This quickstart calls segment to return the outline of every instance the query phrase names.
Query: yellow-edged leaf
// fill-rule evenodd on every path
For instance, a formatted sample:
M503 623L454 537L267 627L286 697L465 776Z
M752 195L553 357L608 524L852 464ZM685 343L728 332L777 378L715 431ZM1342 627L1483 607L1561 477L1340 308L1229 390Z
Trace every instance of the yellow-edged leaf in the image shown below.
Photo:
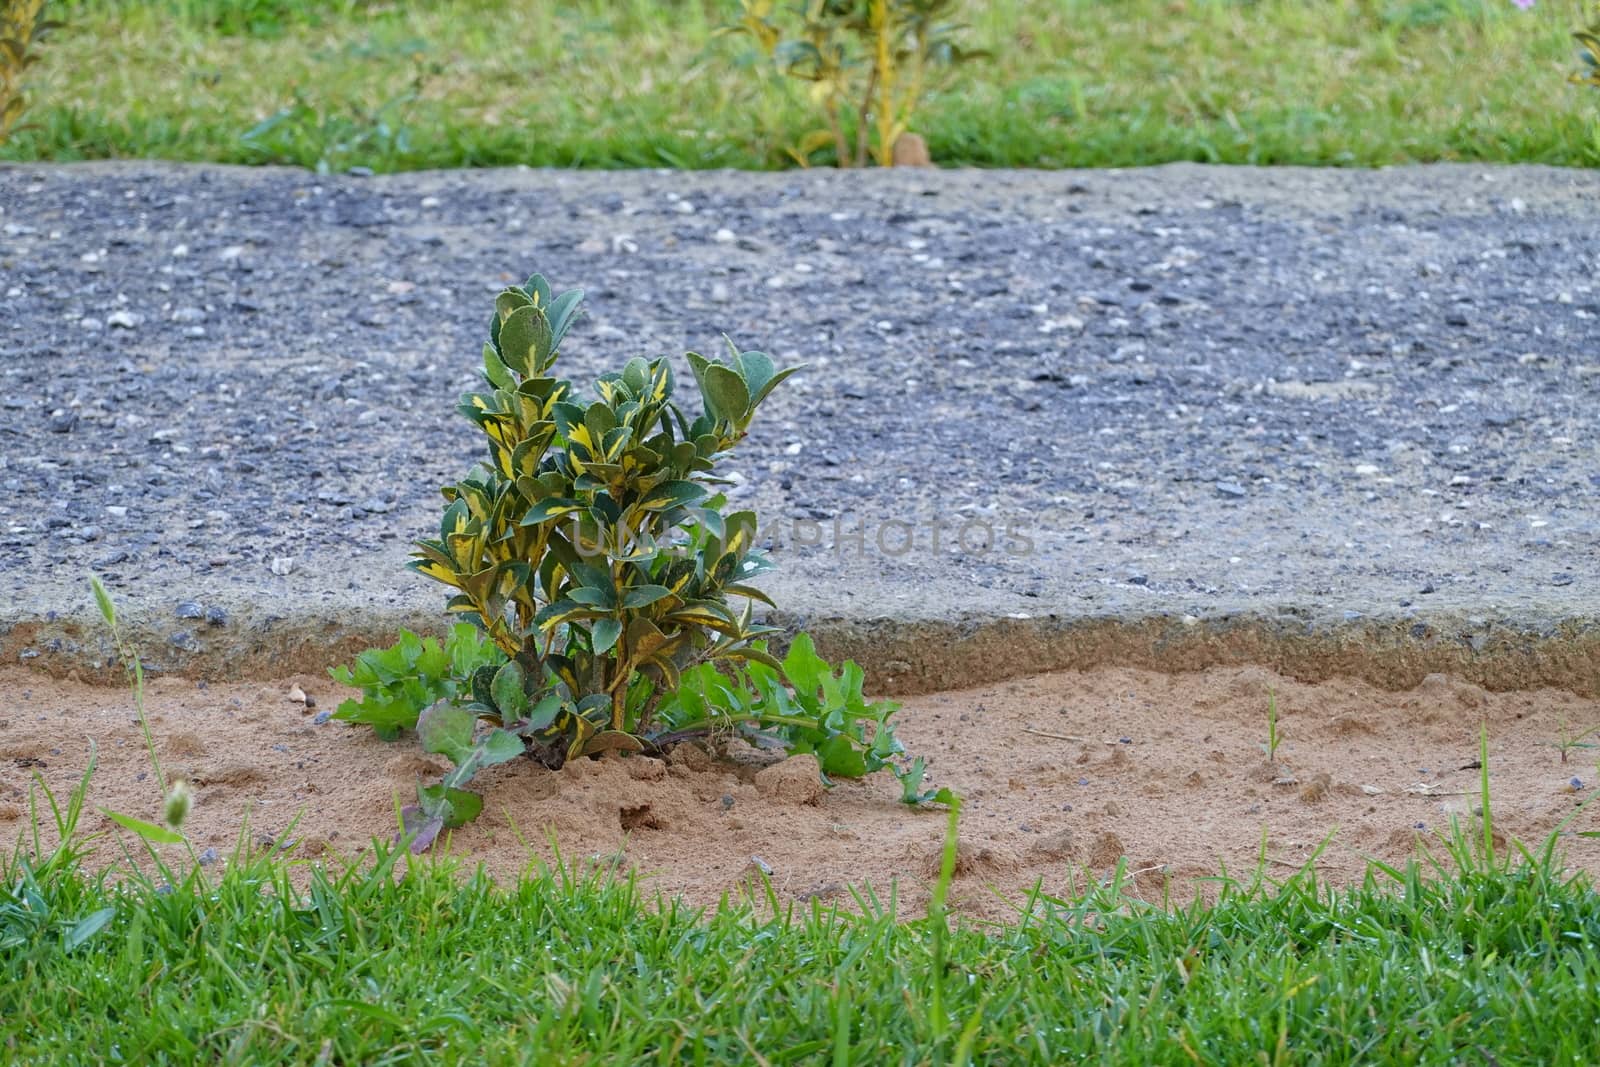
M416 559L410 562L409 566L418 573L454 588L461 588L455 569L432 559Z

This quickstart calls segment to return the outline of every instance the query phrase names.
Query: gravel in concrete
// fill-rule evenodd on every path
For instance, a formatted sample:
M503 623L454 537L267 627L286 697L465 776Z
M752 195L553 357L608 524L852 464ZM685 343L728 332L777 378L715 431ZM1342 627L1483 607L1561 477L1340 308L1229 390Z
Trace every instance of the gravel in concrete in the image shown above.
M220 675L324 664L405 621L434 625L442 591L401 570L409 540L434 522L438 488L474 460L471 427L451 413L456 394L470 387L494 291L536 269L590 296L563 356L565 373L581 382L634 356L716 349L721 334L811 368L775 393L738 460L738 500L763 514L781 572L768 583L792 623L869 662L883 684L910 689L1113 657L1174 667L1255 657L1311 673L1347 670L1398 683L1445 666L1500 684L1600 685L1595 619L1600 580L1600 269L1600 174L1530 167L1432 166L1374 172L1174 166L1124 172L586 173L502 170L357 178L285 170L115 163L0 167L0 657L91 671L107 651L90 619L85 572L104 575L159 667Z

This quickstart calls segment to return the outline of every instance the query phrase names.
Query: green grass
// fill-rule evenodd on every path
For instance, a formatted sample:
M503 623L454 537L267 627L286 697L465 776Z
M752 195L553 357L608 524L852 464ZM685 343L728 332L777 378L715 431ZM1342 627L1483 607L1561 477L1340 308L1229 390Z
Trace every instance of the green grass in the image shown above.
M896 920L894 897L857 896L860 914L814 905L793 911L731 902L709 913L642 896L635 884L534 865L512 886L378 844L376 861L332 875L278 857L238 855L221 876L196 867L186 878L144 860L152 875L89 876L65 813L67 848L0 863L0 1047L7 1062L270 1063L947 1063L1584 1064L1600 1061L1600 1029L1593 1026L1594 989L1600 984L1600 901L1586 879L1563 877L1553 849L1497 861L1471 830L1458 831L1437 864L1372 870L1364 885L1336 894L1305 870L1278 887L1222 882L1216 903L1156 908L1129 900L1114 883L1074 902L1039 897L1014 924L990 927Z
M535 0L505 5L487 0L56 0L67 27L46 40L32 90L34 128L20 133L0 153L11 160L140 157L398 169L516 164L595 167L773 167L787 165L786 147L820 124L795 87L759 74L737 39L712 39L734 0ZM1564 81L1577 64L1570 32L1589 20L1579 0L1542 0L1529 12L1498 0L996 0L968 4L971 44L991 52L929 100L916 123L940 163L988 166L1125 166L1184 160L1263 164L1372 165L1443 159L1600 165L1600 93ZM279 123L249 141L244 134L278 113Z

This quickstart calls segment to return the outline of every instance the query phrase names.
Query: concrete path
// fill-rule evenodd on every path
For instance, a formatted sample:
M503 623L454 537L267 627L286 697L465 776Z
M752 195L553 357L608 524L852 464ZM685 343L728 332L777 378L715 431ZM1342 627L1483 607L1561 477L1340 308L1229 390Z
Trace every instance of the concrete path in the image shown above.
M631 356L715 349L720 333L811 369L778 391L737 462L740 500L763 514L780 570L768 583L787 625L809 627L832 652L862 659L880 686L905 691L1108 661L1176 668L1253 659L1309 678L1348 672L1396 686L1448 668L1497 688L1545 683L1600 690L1600 174L1539 168L1436 166L1376 172L1174 166L1123 172L674 173L460 172L372 178L145 163L0 167L0 660L96 673L108 651L88 603L87 571L103 574L158 667L217 677L322 667L407 625L438 626L441 590L401 569L409 541L435 522L438 488L474 460L471 430L451 409L471 381L494 291L536 269L591 296L564 354L564 373L581 382Z

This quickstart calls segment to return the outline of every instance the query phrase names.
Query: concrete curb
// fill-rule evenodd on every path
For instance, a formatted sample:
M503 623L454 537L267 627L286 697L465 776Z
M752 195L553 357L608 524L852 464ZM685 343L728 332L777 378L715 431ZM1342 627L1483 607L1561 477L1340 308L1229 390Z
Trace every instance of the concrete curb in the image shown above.
M1312 618L1290 607L1277 611L1237 611L1206 618L1172 615L1019 618L970 612L947 618L775 613L769 620L790 632L811 632L824 656L862 663L874 691L900 695L967 687L1040 672L1117 665L1172 672L1256 663L1311 683L1345 675L1391 690L1410 689L1430 673L1449 672L1493 691L1554 687L1600 696L1600 616L1541 620L1454 612L1350 620ZM154 619L134 615L125 621L127 633L151 672L213 680L321 673L370 646L390 643L401 626L425 633L442 633L446 620L437 613L382 609L373 612L246 616L200 633L180 649ZM19 662L48 674L111 684L122 678L102 620L87 611L43 620L15 614L0 621L0 662Z

